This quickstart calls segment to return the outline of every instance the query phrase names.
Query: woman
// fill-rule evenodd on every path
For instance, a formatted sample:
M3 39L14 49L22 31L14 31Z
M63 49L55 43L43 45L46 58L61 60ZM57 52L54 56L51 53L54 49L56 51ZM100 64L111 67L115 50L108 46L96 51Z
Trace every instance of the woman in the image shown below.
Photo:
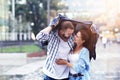
M76 29L75 35L74 42L76 45L74 48L74 50L70 52L69 56L68 57L68 62L67 60L59 59L56 60L56 63L60 65L68 65L66 66L70 67L70 71L69 80L90 80L89 71L90 65L89 61L90 63L90 52L89 54L90 46L89 48L90 44L90 32L87 27L81 28L81 26L79 23L76 27L77 31Z

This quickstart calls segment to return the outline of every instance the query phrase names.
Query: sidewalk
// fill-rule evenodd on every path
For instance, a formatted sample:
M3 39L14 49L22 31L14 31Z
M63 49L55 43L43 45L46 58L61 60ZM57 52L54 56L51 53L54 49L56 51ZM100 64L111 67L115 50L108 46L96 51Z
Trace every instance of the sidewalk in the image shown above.
M42 80L42 74L43 76L42 72L42 68L45 61L46 56L42 57L40 57L38 61L38 57L36 62L34 57L33 60L33 62L30 61L29 63L21 66L15 67L12 68L7 71L3 72L4 73L0 75L3 76L4 79L1 80Z
M93 79L96 80L120 80L120 61L119 63L120 59L120 48L119 50L120 45L118 44L114 44L114 43L110 45L107 45L107 46L105 49L100 42L99 44L98 42L97 46L97 50L96 48L97 52L97 56L96 60L92 60L91 63L91 73L90 71L92 79L93 80Z
M13 68L3 73L3 75L7 75L5 76L10 75L25 75L33 73L39 69L41 69L45 61L46 60L40 60L42 61L38 61L24 65L16 68Z
M26 53L0 53L0 65L5 65L3 66L7 65L5 66L10 65L18 65L16 66L20 65L23 65L27 63L27 59L26 61L27 57Z
M119 64L120 58L120 48L119 50L120 45L116 44L112 44L106 47L107 48L102 48L104 47L100 44L98 44L97 47L97 56L96 60L92 60L91 63L90 73L91 75L91 80L120 80L120 62ZM33 60L29 59L32 60L28 63L30 64L28 64L14 68L9 70L4 73L5 76L8 76L8 79L1 79L4 80L42 80L42 73L41 69L45 60L45 58L39 59L37 59L33 58ZM35 62L32 62L33 61Z

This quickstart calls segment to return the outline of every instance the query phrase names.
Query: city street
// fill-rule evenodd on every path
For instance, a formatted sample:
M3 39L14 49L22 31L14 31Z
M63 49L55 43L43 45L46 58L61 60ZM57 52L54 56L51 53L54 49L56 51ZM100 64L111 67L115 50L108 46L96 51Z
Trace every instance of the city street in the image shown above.
M94 60L91 61L91 75L92 79L90 80L120 80L120 61L119 63L120 59L120 44L114 43L108 44L107 43L106 48L104 48L100 41L97 43L97 50L96 48L97 52L97 58L94 62Z
M83 29L87 31L88 32L84 35L89 34L88 36L84 36L84 37L89 38L88 41L84 41L90 43L91 42L89 47L93 47L92 43L96 42L97 38L98 38L97 34L99 34L99 39L96 45L96 60L90 60L90 80L120 80L120 0L65 0L0 0L0 36L0 80L43 80L43 72L42 70L45 63L46 57L46 51L53 52L55 52L49 56L47 57L52 57L50 60L50 58L46 61L55 61L56 56L57 54L57 58L62 57L67 54L59 55L58 54L65 50L70 49L67 47L72 45L70 44L65 45L64 43L64 39L66 43L66 40L71 41L71 39L65 38L72 35L72 29L68 30L68 28L72 28L69 26L74 26L73 34L74 32L79 32L79 30ZM52 67L48 64L47 68L50 67L49 70L51 70L54 74L54 69L56 69L56 66L52 66ZM46 41L51 43L46 50L46 46L41 46L41 44L43 45L47 45ZM73 53L78 53L78 46L74 51ZM47 36L48 37L44 36L44 32L46 35L46 31L48 33ZM57 37L63 39L62 43L61 40L55 38L57 38ZM86 28L84 29L83 27L87 27L87 30ZM51 35L56 37L52 37L50 37ZM57 45L57 42L61 42L59 43ZM54 62L50 62L50 64L53 63ZM83 37L79 36L77 36L82 38ZM69 23L69 21L71 22L73 23ZM59 47L62 46L62 48ZM92 52L91 49L90 52ZM64 30L62 29L65 28ZM62 49L65 48L64 50ZM68 52L63 52L66 53ZM77 57L72 57L75 58Z
M91 60L91 71L90 69L91 80L120 80L120 61L119 63L120 59L120 48L119 50L120 44L115 43L107 44L106 48L104 48L100 41L97 44L97 50L96 48L97 53L97 57L96 60ZM42 80L40 76L42 76L41 67L40 69L39 65L42 65L44 64L42 63L39 64L40 60L42 61L40 62L44 62L45 58L42 59L39 59L31 64L27 64L23 66L20 68L20 67L16 69L17 70L19 71L21 71L17 69L23 69L21 70L24 72L24 70L25 69L27 68L25 67L32 67L25 70L25 71L30 71L28 69L29 69L35 68L36 67L32 65L37 65L38 67L38 69L35 69L38 71L35 71L27 75L16 76L12 75L12 77L9 76L9 78L5 78L5 74L4 76L5 80L7 79L8 80L34 80L32 79L37 80ZM11 75L12 74L18 73L16 72L14 73L12 72L11 71L16 71L15 70L15 69L13 70L9 70L5 72L9 72L10 75L10 73L11 72ZM28 73L26 72L25 73L22 73L23 74ZM20 73L22 72L18 72L19 73Z

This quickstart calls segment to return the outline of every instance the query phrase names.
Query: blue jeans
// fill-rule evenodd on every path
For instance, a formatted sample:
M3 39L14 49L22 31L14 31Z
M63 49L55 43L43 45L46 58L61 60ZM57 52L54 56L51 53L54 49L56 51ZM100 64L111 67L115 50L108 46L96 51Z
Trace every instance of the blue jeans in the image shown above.
M78 76L78 77L69 76L69 80L82 80L82 77Z
M52 78L46 75L44 75L44 79L42 80L58 80L53 78ZM67 78L65 79L57 79L60 80L70 80Z

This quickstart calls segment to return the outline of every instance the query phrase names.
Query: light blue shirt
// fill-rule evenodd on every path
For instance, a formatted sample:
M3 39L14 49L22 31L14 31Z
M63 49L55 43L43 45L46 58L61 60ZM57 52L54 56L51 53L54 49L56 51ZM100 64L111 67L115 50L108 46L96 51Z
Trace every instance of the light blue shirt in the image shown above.
M90 66L89 52L87 48L83 47L79 54L78 59L76 63L77 64L74 64L72 69L77 73L80 73L84 75L84 76L81 77L81 79L77 79L76 77L76 79L70 76L70 80L90 80L89 72Z

